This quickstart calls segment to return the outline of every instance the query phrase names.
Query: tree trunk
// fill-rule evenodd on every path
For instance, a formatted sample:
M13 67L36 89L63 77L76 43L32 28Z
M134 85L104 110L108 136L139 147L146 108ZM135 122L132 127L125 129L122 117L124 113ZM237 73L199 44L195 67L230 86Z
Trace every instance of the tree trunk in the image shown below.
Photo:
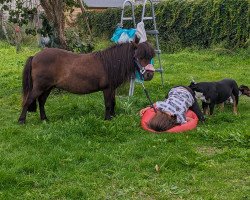
M87 28L90 36L91 41L92 39L92 33L89 25L89 21L87 16L85 16L84 19L86 23ZM80 6L82 13L83 15L86 11L86 10L83 4L82 0L78 0L78 2Z
M5 36L8 43L10 43L10 39L9 39L7 31L5 26L4 15L2 10L0 10L0 18L2 26L3 31Z
M41 5L43 8L45 12L46 17L48 20L52 25L54 29L54 35L56 40L59 40L55 42L58 43L59 47L60 48L67 49L67 47L66 38L64 34L65 22L65 17L64 12L65 4L63 0L41 0Z

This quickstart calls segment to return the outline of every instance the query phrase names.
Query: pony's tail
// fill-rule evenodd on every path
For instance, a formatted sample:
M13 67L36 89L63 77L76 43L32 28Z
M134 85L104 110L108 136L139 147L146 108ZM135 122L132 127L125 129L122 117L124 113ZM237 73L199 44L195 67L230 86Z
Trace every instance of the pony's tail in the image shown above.
M31 73L32 69L32 62L33 56L32 56L27 59L23 72L23 78L22 82L23 92L23 107L27 99L28 95L32 90L33 86ZM36 100L35 100L29 105L28 110L30 112L35 112L37 107L36 102Z

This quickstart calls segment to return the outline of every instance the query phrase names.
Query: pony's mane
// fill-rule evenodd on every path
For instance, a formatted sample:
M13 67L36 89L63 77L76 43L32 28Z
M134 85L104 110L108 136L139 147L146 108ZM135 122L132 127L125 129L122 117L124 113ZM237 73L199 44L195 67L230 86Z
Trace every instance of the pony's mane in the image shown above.
M129 79L132 74L135 73L134 60L134 56L135 50L132 44L130 43L124 43L122 44L117 44L106 49L101 51L95 52L95 55L100 59L104 66L104 68L108 76L110 87L116 88L117 87Z

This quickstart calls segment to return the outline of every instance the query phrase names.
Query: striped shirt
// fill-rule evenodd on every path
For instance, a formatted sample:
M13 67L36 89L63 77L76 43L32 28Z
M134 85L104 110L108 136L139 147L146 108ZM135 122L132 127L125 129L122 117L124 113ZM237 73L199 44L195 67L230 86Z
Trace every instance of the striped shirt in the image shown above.
M185 115L187 111L194 103L194 99L192 95L186 88L180 86L178 87L173 88L169 91L168 98L163 101L160 101L156 102L156 106L160 111L172 113L170 114L175 115L177 116L177 123L183 124L186 123L186 115Z

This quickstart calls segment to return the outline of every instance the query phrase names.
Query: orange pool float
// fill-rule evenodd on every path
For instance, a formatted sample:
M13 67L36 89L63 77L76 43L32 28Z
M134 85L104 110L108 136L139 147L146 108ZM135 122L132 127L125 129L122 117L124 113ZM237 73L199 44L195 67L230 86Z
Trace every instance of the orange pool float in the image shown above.
M191 130L196 128L198 123L198 118L196 114L193 111L189 110L187 111L186 115L187 119L187 123L181 125L177 125L174 127L168 130L162 132L158 132L154 130L149 128L148 125L147 125L150 120L155 114L154 109L152 108L148 108L147 110L143 109L144 111L144 112L141 118L141 124L142 128L148 131L156 133L166 133L164 132L171 133L179 133Z

